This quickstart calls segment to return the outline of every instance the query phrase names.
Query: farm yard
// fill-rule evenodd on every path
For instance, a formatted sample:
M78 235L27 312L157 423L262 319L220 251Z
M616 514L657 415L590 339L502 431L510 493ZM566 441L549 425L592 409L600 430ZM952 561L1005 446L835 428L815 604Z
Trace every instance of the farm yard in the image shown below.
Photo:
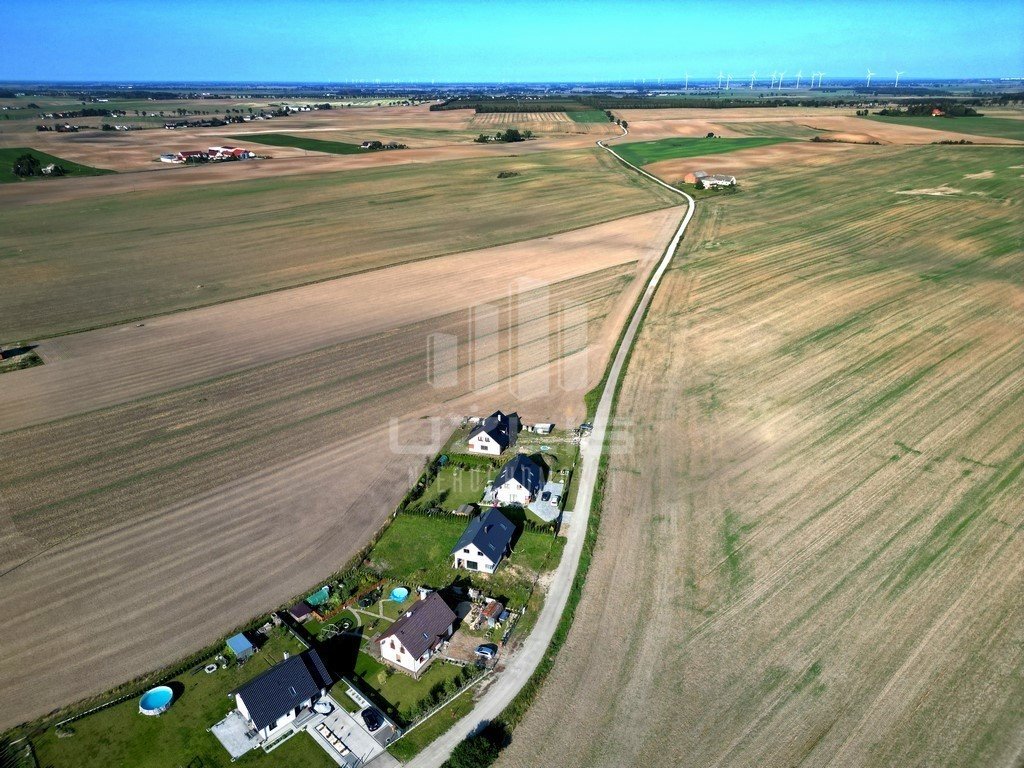
M1024 346L1018 151L1012 148L871 148L836 156L828 167L766 167L752 174L745 194L702 202L679 255L654 300L622 387L619 416L628 427L634 450L611 455L598 545L572 629L550 676L498 764L503 766L556 765L1012 765L1019 756L1024 575L1021 525Z

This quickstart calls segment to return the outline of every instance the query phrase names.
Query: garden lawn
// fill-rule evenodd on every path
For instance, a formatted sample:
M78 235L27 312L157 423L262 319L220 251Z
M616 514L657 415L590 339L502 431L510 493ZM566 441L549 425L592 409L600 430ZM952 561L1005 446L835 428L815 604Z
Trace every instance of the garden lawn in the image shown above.
M916 117L898 117L870 115L866 119L881 122L975 135L1020 140L1024 141L1024 121L1011 118L987 117L957 117L953 118L924 116Z
M472 690L465 692L412 731L406 736L391 745L388 750L393 756L401 761L408 761L454 725L460 719L472 710L474 701Z
M185 688L168 711L159 717L146 717L138 714L138 697L134 696L116 705L71 723L74 736L59 739L51 727L33 742L40 765L73 768L81 766L129 766L143 768L185 765L198 758L205 768L231 765L228 753L207 729L222 719L234 706L227 694L281 660L284 652L301 653L305 648L282 628L267 643L260 652L242 666L233 665L212 674L186 672L174 679ZM288 755L288 766L330 767L331 762L319 748L311 749L306 745L289 743L281 747L274 755ZM236 766L272 765L262 751L255 751L236 761ZM291 742L307 740L315 747L311 739L299 734Z
M273 133L254 134L231 136L230 138L272 146L297 148L332 154L360 154L368 151L355 144L336 141L331 141Z
M652 141L638 142L616 145L615 149L623 158L634 165L641 166L668 159L690 157L698 157L766 146L791 140L784 137L716 138L694 138L676 137Z
M498 474L498 468L484 466L464 468L449 464L442 468L421 497L412 504L411 508L425 511L437 506L447 511L453 511L463 504L480 502L486 485Z
M67 176L92 176L110 174L115 171L90 167L69 161L34 149L23 148L0 148L0 183L26 181L55 178L62 177L30 177L24 178L17 176L13 173L13 165L20 156L27 153L35 156L43 167L52 163L63 166L67 172Z

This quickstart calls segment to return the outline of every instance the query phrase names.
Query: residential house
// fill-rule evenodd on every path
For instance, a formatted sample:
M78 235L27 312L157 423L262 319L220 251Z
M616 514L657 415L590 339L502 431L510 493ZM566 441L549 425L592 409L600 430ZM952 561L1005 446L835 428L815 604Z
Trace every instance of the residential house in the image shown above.
M333 681L316 650L308 650L298 655L288 658L244 684L233 692L237 710L251 730L257 732L260 744L272 740L283 733L298 718L310 710L327 692Z
M524 454L518 454L506 463L490 486L490 496L500 504L526 506L535 499L543 488L545 481L545 474L542 467Z
M476 427L471 432L467 439L469 453L491 455L499 455L505 450L515 444L522 426L518 414L514 412L506 415L500 410L494 412Z
M457 616L437 592L431 592L412 606L381 635L378 641L382 659L404 670L416 675L428 664L444 641L451 637Z
M297 622L302 623L314 618L314 611L309 604L304 601L300 601L288 609L288 614Z
M496 508L491 508L479 516L472 519L452 551L453 567L493 574L501 560L511 553L511 544L515 531L515 525Z

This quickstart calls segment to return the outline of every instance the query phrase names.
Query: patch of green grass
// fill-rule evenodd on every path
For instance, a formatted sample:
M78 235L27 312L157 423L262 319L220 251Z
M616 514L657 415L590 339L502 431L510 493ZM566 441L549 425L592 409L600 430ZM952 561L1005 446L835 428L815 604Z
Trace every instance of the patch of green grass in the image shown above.
M694 157L719 154L771 145L792 140L785 137L715 138L709 139L678 137L652 141L637 142L615 145L616 152L629 162L639 167L663 160L677 158Z
M283 147L290 147L332 154L346 155L351 154L360 154L368 152L357 145L338 141L323 140L285 134L271 133L264 134L253 134L230 136L229 138L272 146Z
M29 368L45 364L42 359L36 352L32 351L25 354L18 355L4 360L0 360L0 374Z
M20 148L0 148L0 183L27 181L43 179L53 179L62 177L33 177L23 178L13 174L13 165L19 157L27 153L37 158L43 168L51 163L65 167L68 176L94 176L114 173L114 171L92 167L80 164L30 148Z
M472 710L474 702L472 690L465 692L407 735L390 746L388 750L394 757L404 762L409 760L451 728L460 719Z
M234 665L211 674L187 672L177 677L171 685L180 684L183 690L167 712L159 717L146 717L138 714L138 698L134 696L118 704L70 723L73 736L60 738L51 727L33 741L40 765L61 767L130 765L136 768L162 768L169 765L186 765L197 757L208 767L229 765L228 754L208 729L230 711L234 704L227 694L281 660L283 652L298 653L305 649L289 634L281 628L267 643L259 653L242 666ZM318 767L332 765L321 749L310 749L300 742L305 739L316 747L312 740L300 735L291 739L298 744L286 744L273 754L288 755L287 765ZM276 764L259 750L236 761L240 766Z
M864 118L872 121L911 126L966 134L1018 140L1024 140L1024 120L994 117L958 117L954 118L921 116L917 117L898 117L870 115Z
M609 122L607 115L603 111L597 110L575 110L565 112L573 122L582 123L600 123Z

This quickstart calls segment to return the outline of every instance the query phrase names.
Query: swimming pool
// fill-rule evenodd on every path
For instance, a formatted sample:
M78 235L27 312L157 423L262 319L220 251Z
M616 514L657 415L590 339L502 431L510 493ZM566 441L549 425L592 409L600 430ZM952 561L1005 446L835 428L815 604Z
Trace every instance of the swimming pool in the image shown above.
M139 712L144 715L153 716L160 715L168 709L172 702L173 696L173 692L171 688L167 686L158 686L146 692L140 699L139 706Z
M404 602L410 593L409 589L402 587L395 587L390 594L390 599L394 602L399 603Z

